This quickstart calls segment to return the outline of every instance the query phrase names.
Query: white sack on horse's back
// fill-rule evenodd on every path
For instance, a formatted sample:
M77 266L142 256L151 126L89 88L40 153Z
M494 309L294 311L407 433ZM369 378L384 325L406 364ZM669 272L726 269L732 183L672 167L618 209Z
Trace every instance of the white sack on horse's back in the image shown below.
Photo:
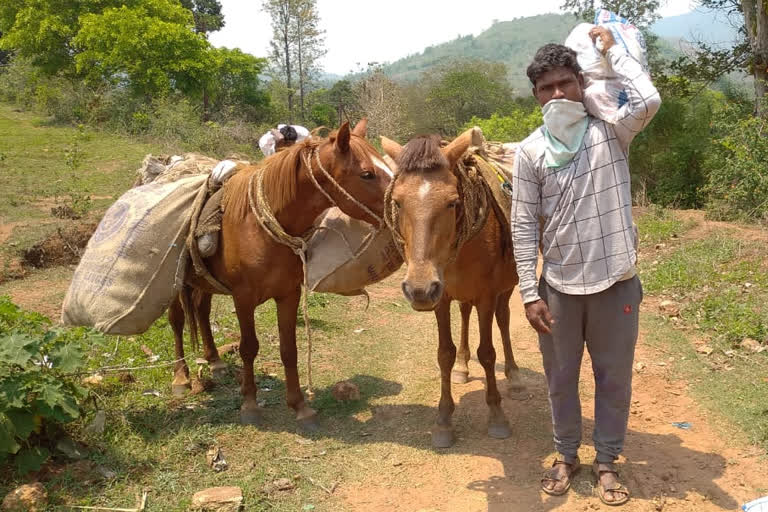
M195 198L208 178L208 174L186 176L172 183L154 182L128 190L108 209L88 243L73 277L62 307L62 324L91 326L108 334L139 334L145 332L165 310L178 291L176 287L176 275L190 224L191 208Z
M327 210L318 220L317 225L321 228L313 234L308 243L307 266L307 277L309 289L313 291L352 295L361 294L366 286L381 281L396 271L403 263L391 233L388 229L382 229L367 248L355 259L354 254L362 245L371 228L369 224L352 218L345 214L339 208L335 207Z

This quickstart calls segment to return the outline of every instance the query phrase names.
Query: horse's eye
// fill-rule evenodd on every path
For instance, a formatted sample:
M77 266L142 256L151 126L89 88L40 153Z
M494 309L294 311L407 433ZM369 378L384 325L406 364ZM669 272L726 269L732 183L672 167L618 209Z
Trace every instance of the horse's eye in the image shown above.
M361 173L360 177L365 180L371 180L375 178L375 173L372 171L363 171L365 172Z
M454 209L458 207L459 203L458 201L453 201L449 203L448 206L449 209Z

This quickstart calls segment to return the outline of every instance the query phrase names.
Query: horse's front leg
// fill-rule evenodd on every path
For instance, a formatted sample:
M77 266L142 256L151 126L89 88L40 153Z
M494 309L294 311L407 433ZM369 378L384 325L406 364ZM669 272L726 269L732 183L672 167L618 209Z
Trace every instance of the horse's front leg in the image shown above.
M185 314L178 294L170 304L168 311L168 319L173 331L175 350L174 376L172 383L172 394L178 397L183 396L191 386L189 375L189 369L186 363L183 342L183 335L185 320Z
M470 303L460 302L461 324L461 337L456 359L455 368L452 370L451 379L453 383L463 384L467 382L469 373L468 364L470 359L469 338L469 323L473 305Z
M443 297L435 311L438 327L439 340L438 353L438 361L441 373L441 395L436 422L432 432L432 443L434 448L446 448L452 446L455 439L452 424L452 417L455 407L451 392L451 372L456 359L456 348L452 340L450 314L450 299Z
M514 355L512 350L509 327L510 321L510 314L509 301L514 290L510 290L499 295L497 299L496 310L495 314L498 327L501 334L503 348L505 360L505 375L507 379L507 393L510 398L517 399L524 399L529 397L521 378L519 368L515 361Z
M498 390L495 374L495 368L496 356L492 340L492 329L493 319L496 309L496 297L491 297L486 300L480 301L477 305L480 334L480 341L477 356L485 371L486 377L486 400L489 410L488 435L493 438L502 439L509 437L512 433L501 405L501 397Z
M255 332L254 315L256 304L250 297L245 296L239 297L235 296L234 303L241 334L241 340L239 350L243 365L241 377L241 393L243 397L240 413L241 423L254 425L260 423L262 416L262 409L257 402L257 389L254 378L254 360L259 351L259 342Z
M297 364L297 354L296 335L297 313L301 295L301 290L299 286L292 294L276 300L277 305L281 360L284 366L286 381L286 394L287 404L296 411L296 418L302 427L309 430L314 430L318 428L315 410L308 406L300 388Z
M226 375L228 367L226 363L222 361L217 350L211 328L210 317L212 295L208 293L200 291L195 291L197 296L195 302L197 317L203 342L204 357L208 363L214 378L219 379Z

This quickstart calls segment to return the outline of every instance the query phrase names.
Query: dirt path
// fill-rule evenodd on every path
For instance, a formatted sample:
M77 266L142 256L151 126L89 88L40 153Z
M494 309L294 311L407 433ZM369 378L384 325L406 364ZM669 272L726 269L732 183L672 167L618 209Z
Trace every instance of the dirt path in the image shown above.
M591 376L591 362L585 352L581 389L584 420L583 445L580 453L583 467L567 497L550 497L539 491L539 476L554 456L546 388L535 336L525 320L519 296L515 294L512 301L512 336L515 353L533 397L525 402L505 400L503 405L515 433L511 439L498 441L487 438L484 431L486 412L482 369L475 359L471 364L471 375L477 378L464 385L454 385L453 392L457 407L455 416L459 439L455 447L444 451L438 465L428 464L406 469L407 478L394 481L389 478L341 487L345 501L351 510L436 511L511 511L586 510L604 507L593 493L593 481L589 466L594 457L591 439L594 388ZM630 511L690 511L733 510L756 496L767 483L758 453L721 438L709 424L709 419L687 394L686 383L675 379L668 356L648 347L642 332L635 357L647 367L634 375L634 391L625 455L620 462L624 479L633 493L633 500L622 509ZM423 323L435 321L432 316L413 315L409 317L411 324L400 326L432 337L436 347L436 332ZM676 421L687 421L694 426L689 430L681 430L671 424ZM471 339L472 349L477 349L477 335ZM497 360L503 361L503 355L497 346ZM433 379L435 397L440 383ZM396 290L393 278L386 288ZM503 379L503 373L498 370L497 379Z
M539 478L554 456L547 394L536 337L525 321L518 293L512 295L512 346L532 396L528 401L505 400L503 404L514 433L510 439L500 441L487 438L485 430L486 412L482 369L475 359L470 364L471 382L452 387L457 408L454 416L458 440L453 448L436 452L428 448L429 430L439 395L439 382L435 354L437 335L433 314L417 314L394 302L400 300L399 274L373 287L369 329L382 328L383 341L392 345L386 356L392 359L392 369L386 377L403 386L401 394L372 402L371 412L360 416L365 422L367 444L348 444L345 450L359 452L360 474L341 482L327 510L424 512L471 511L575 511L605 508L594 494L589 465L594 456L591 440L594 389L589 358L586 354L582 370L581 396L584 419L583 446L579 454L584 465L567 497L550 497L539 491ZM635 359L646 367L634 375L634 391L625 456L620 462L623 477L633 494L633 500L621 509L629 511L699 511L732 510L766 492L768 483L760 453L720 435L712 418L702 411L688 394L686 383L676 378L670 356L649 347L642 331ZM56 317L71 271L63 267L38 273L29 278L0 286L0 293L9 293L18 304ZM503 379L503 356L497 342L497 379ZM471 350L477 350L476 319L473 315ZM680 430L671 423L685 420L693 425L690 430ZM224 447L235 453L239 445ZM363 307L352 301L350 308Z

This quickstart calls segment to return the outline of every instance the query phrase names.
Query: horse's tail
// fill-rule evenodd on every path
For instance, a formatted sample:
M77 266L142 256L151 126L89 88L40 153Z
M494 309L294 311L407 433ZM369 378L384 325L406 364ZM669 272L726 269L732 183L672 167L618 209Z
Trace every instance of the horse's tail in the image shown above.
M197 302L193 288L188 285L184 285L180 293L180 301L183 308L190 333L191 344L193 351L197 352L199 347L198 334Z

